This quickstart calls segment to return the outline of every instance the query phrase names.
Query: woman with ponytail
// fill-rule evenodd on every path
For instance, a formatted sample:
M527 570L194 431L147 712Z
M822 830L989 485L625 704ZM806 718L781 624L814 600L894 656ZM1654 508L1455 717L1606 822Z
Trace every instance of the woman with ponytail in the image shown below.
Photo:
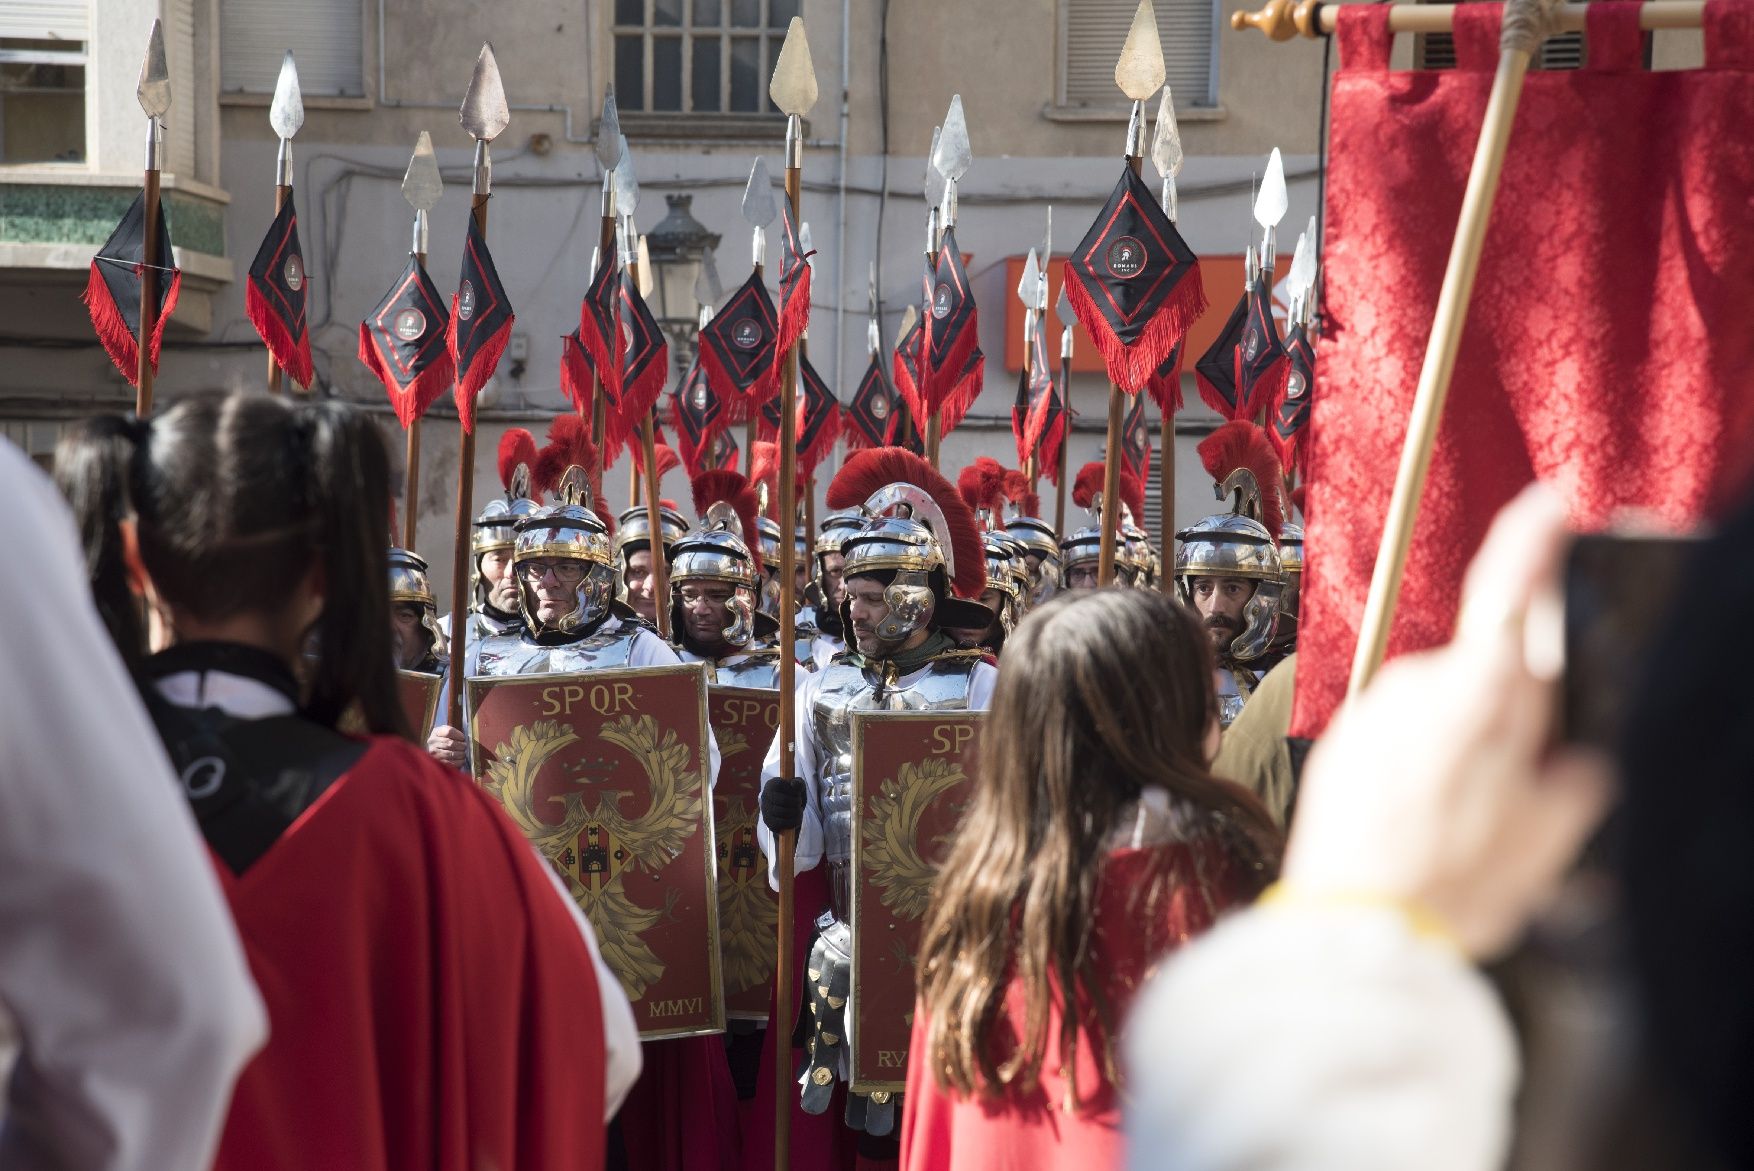
M1160 592L1120 590L1057 596L1030 614L1010 637L981 743L979 783L938 878L924 922L917 968L919 983L904 1107L900 1162L905 1171L1122 1167L1116 1037L1135 990L1159 960L1233 902L1246 901L1267 884L1277 864L1279 838L1255 797L1208 771L1219 740L1210 643L1194 614Z
M88 550L100 599L125 575L149 612L155 646L140 668L146 699L215 861L270 1016L270 1042L239 1080L216 1166L223 1170L335 1167L383 1171L454 1167L601 1168L605 1120L638 1067L630 1010L598 957L588 928L524 838L467 778L437 763L410 741L395 688L383 521L389 502L388 456L372 420L346 407L244 393L188 399L146 423L95 425L73 498L95 506L108 499L105 477L125 468L126 518L109 527L81 518L120 547Z

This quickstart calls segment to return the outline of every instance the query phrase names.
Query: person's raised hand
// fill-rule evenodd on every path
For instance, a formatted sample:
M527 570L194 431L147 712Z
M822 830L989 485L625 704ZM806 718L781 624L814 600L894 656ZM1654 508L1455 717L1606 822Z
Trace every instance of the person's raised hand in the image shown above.
M1445 648L1395 659L1381 670L1366 691L1343 708L1309 758L1282 875L1282 888L1295 898L1384 901L1434 918L1471 957L1485 958L1509 945L1570 863L1607 806L1610 768L1602 754L1551 743L1557 698L1559 573L1567 540L1561 508L1549 491L1534 485L1500 512L1468 571L1456 636Z

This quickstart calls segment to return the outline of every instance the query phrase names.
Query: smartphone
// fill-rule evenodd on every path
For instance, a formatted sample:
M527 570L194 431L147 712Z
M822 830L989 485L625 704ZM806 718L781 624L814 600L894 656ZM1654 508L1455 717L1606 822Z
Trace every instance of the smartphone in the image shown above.
M1619 742L1628 706L1654 641L1667 629L1679 585L1701 541L1695 537L1595 534L1578 537L1571 549L1566 567L1564 587L1565 670L1562 691L1562 734L1567 741L1612 750Z

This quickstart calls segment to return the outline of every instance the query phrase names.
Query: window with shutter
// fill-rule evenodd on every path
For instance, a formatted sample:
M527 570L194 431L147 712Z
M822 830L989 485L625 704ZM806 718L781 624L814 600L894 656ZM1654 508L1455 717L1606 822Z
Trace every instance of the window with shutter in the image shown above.
M1136 0L1061 0L1061 46L1059 102L1062 106L1099 108L1123 106L1127 103L1114 84L1114 67L1138 6ZM1216 27L1218 16L1215 0L1156 0L1155 9L1171 93L1178 107L1213 106L1216 102Z
M85 67L89 20L87 0L0 0L0 164L79 163L86 158L85 121Z
M221 34L221 93L272 94L286 50L294 52L303 97L364 97L364 49L363 6L360 0L220 0Z
M767 95L767 84L790 21L800 13L800 0L614 0L613 67L618 106L624 112L688 115L778 115Z

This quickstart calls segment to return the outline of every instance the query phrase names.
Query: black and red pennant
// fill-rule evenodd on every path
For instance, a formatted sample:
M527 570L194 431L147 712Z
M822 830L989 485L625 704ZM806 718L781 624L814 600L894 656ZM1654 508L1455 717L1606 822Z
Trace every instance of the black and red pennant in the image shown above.
M924 405L920 398L918 377L919 361L923 332L920 319L916 318L897 343L892 360L892 374L895 393L908 408L911 415L917 417L924 413Z
M361 323L358 356L383 385L398 418L405 429L413 425L455 380L455 369L447 347L448 315L440 293L418 260L413 255L397 281Z
M1149 429L1146 421L1145 396L1135 396L1123 421L1121 451L1123 469L1139 478L1141 484L1148 479L1151 460Z
M1283 394L1287 367L1285 353L1271 309L1269 290L1265 278L1257 277L1247 289L1248 313L1242 336L1235 356L1237 397L1242 406L1242 417L1254 418L1269 410Z
M1030 370L1026 367L1019 369L1018 384L1011 412L1012 431L1019 465L1026 463L1031 451L1027 434L1027 423L1030 406Z
M920 456L924 457L924 442L922 432L916 423L910 405L904 400L898 400L894 421L891 431L890 445L896 446Z
M815 470L832 449L842 430L842 414L839 400L801 350L799 360L801 394L796 440L798 475L805 480L812 478Z
M1240 398L1236 378L1236 356L1248 318L1249 298L1245 292L1231 312L1222 330L1195 365L1196 382L1203 401L1213 410L1228 420L1234 421L1247 418L1246 403Z
M1164 417L1171 417L1180 411L1183 405L1183 396L1181 380L1186 338L1176 344L1169 355L1146 383L1146 392L1153 400Z
M1197 259L1141 179L1124 165L1120 180L1093 225L1066 263L1068 300L1079 319L1103 356L1112 382L1128 393L1138 393L1207 306Z
M456 370L455 401L464 432L473 432L476 400L483 385L494 373L508 343L514 315L475 216L470 215L458 288L453 298L448 337L450 351Z
M752 409L762 406L778 392L781 369L777 346L779 321L774 305L760 274L754 272L700 333L700 357L716 390L723 397L732 422L745 421Z
M595 363L583 344L580 329L575 328L573 332L563 336L560 370L561 390L581 417L589 418L594 410L593 382L595 377Z
M781 203L782 225L780 248L780 297L776 349L778 357L782 361L808 325L812 278L812 268L807 259L815 253L803 251L798 225L791 212L790 203L787 199Z
M84 297L94 328L109 357L131 386L137 384L141 294L144 259L144 194L137 195L104 245L94 255ZM180 270L171 266L172 248L162 203L158 210L155 254L159 259L153 335L148 344L149 361L156 374L163 331L175 308L180 287Z
M873 352L865 372L846 411L845 434L849 451L888 445L896 417L895 398L885 380L882 360L878 352Z
M969 392L968 372L978 340L978 316L974 297L952 226L944 231L930 278L922 316L922 341L916 374L921 417L939 416L942 435L948 433L965 414L973 399L963 400ZM978 379L972 393L979 395Z
M1287 374L1282 395L1273 408L1268 434L1285 468L1304 468L1307 462L1307 430L1313 402L1315 354L1303 325L1299 323L1288 328L1283 344L1287 355Z
M618 270L612 256L601 260L581 304L578 338L601 382L606 387L611 405L619 400L619 364L616 356L620 347L610 342L617 334L616 314L619 289Z
M1027 427L1031 450L1037 455L1039 467L1057 484L1060 447L1064 440L1069 423L1064 385L1050 377L1039 395L1033 397Z
M671 420L678 437L678 449L686 469L691 477L709 469L702 461L709 452L712 439L726 428L723 408L697 356L678 384L672 396Z
M300 247L294 198L289 191L250 267L246 285L246 313L277 363L298 386L308 388L313 376L306 310L308 277Z
M632 273L624 270L620 290L620 329L622 337L618 383L619 409L630 430L648 415L656 404L669 374L668 343L639 290Z

